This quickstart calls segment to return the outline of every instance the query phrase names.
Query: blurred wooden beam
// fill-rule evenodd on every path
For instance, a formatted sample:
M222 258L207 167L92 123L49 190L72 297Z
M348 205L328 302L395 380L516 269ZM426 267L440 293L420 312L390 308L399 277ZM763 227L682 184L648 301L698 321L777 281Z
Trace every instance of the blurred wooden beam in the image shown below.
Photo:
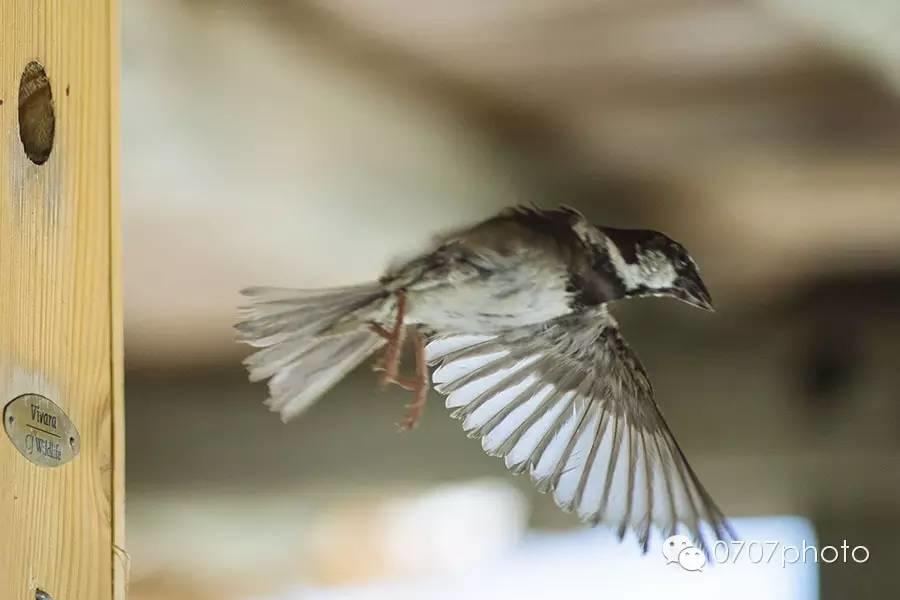
M865 10L859 10L859 4L853 0L754 0L760 5L799 31L819 39L822 44L867 67L874 73L879 74L892 85L895 92L900 93L900 39L897 35L897 26L900 21L900 3L888 1L868 3Z

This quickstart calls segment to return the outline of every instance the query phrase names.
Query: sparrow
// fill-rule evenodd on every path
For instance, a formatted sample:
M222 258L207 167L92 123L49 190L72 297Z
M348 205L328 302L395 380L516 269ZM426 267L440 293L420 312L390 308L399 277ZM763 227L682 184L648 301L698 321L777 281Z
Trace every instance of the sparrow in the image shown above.
M712 300L695 263L684 247L661 232L594 226L579 212L567 207L551 210L518 206L476 225L438 237L428 252L391 267L379 281L354 286L319 290L255 287L242 290L249 301L236 328L239 340L260 349L244 360L253 382L269 379L268 407L287 421L296 417L374 352L381 351L375 367L381 385L396 384L414 393L403 427L413 427L422 413L429 388L429 365L433 384L469 436L480 439L484 452L502 458L512 473L527 473L541 491L551 493L557 505L594 525L602 523L614 528L620 540L631 531L645 553L653 530L667 537L683 530L709 555L709 536L724 542L736 536L695 474L665 421L644 368L623 337L607 306L614 301L651 296L674 298L712 312ZM415 376L400 375L400 354L408 337L415 352Z

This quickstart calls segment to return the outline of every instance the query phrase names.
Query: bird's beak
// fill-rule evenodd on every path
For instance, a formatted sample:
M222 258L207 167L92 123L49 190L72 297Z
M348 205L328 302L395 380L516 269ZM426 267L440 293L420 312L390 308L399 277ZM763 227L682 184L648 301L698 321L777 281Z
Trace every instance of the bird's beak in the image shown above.
M679 292L678 297L685 302L698 308L712 312L715 311L712 302L711 296L707 288L699 275L680 278L679 285Z

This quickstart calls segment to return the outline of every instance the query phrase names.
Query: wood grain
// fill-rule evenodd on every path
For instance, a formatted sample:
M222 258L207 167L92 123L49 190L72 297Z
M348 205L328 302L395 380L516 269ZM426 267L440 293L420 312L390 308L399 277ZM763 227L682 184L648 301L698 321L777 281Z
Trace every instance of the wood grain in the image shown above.
M118 171L117 151L118 10L114 0L53 1L49 0L0 0L0 309L0 404L28 391L47 396L64 409L81 432L81 454L71 462L58 468L41 468L27 461L3 434L0 443L0 599L31 600L39 588L57 600L103 600L124 597L124 563L116 549L125 546L121 527L123 495L121 360L121 312L118 287ZM56 138L48 161L36 166L26 156L18 135L18 87L23 68L33 59L44 66L52 88Z

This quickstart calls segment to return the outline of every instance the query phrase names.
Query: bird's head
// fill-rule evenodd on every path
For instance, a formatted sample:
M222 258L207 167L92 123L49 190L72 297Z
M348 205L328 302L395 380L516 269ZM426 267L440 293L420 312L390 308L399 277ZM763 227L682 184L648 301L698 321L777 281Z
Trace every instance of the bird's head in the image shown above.
M676 298L701 309L713 311L711 296L699 274L699 270L695 262L682 245L661 232L650 230L638 230L607 228L600 228L604 238L605 252L608 262L607 266L623 285L623 297L663 296Z

